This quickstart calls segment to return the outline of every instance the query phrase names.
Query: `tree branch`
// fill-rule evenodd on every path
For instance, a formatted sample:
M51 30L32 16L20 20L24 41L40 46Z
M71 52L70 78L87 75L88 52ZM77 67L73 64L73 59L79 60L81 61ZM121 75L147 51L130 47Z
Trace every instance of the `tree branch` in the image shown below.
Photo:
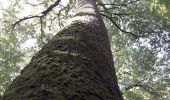
M43 4L45 3L34 4L27 2L25 4L33 6L33 7L42 5Z
M50 5L47 9L41 12L42 15L28 16L18 20L19 21L17 21L12 25L13 27L12 26L12 31L13 31L16 25L23 21L28 20L26 19L38 18L42 18L48 14L51 10L59 4L61 0L57 0L54 4Z
M55 3L50 6L44 11L41 13L45 16L55 7L59 4L61 0L57 0Z
M143 87L145 86L141 83L146 80L151 76L149 75L147 76L143 79L134 84L132 84L126 87L122 93L122 94L129 90L134 88L137 87Z
M31 19L34 18L40 18L42 16L38 15L34 15L36 16L29 16L22 18L17 21L12 25L13 27L12 26L12 31L13 31L16 25L25 20Z
M43 29L43 20L41 16L40 21L40 29L41 33L40 40L44 45L45 43L45 41L44 43L43 38L47 37L46 36Z
M100 13L100 14L111 21L121 32L130 34L131 35L136 38L137 38L141 37L131 32L128 32L120 28L120 26L118 26L118 24L110 17L104 14Z
M140 83L144 80L140 81L125 88L123 92L121 93L123 94L127 91L136 87L142 87L144 85L140 84Z

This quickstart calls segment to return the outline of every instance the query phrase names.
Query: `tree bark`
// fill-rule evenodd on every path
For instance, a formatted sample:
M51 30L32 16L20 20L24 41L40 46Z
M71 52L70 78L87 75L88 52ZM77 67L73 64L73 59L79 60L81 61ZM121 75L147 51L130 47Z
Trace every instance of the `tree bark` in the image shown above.
M113 64L113 60L110 47L106 29L104 24L102 18L98 12L95 2L95 0L77 0L77 10L76 14L72 20L70 25L61 31L46 45L34 56L29 64L22 70L20 75L16 78L6 91L3 96L3 100L123 100L121 93L120 93L114 68Z

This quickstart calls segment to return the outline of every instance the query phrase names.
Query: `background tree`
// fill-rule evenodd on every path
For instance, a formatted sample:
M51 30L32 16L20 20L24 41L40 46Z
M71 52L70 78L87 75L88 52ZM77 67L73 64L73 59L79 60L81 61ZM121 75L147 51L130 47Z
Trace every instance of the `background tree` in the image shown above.
M169 62L169 28L168 14L169 13L165 14L168 10L166 5L168 5L168 0L112 0L98 0L98 7L100 12L103 16L106 26L109 32L109 36L113 54L114 56L115 65L119 81L119 84L123 93L124 98L128 100L145 99L149 99L168 100L169 86ZM61 1L61 3L51 11L49 12L47 16L43 18L42 23L37 16L31 19L22 21L22 22L16 25L12 33L11 32L12 27L9 27L19 20L25 17L37 15L41 12L46 10L49 6L56 1L51 0L35 1L33 2L25 0L11 0L6 7L2 7L1 14L1 23L4 23L1 27L0 42L1 47L6 47L6 49L0 49L1 54L5 55L4 51L5 52L12 52L11 46L17 48L18 54L24 54L21 56L15 56L23 60L17 60L15 66L12 64L13 60L10 60L8 67L4 64L0 64L1 74L0 76L1 84L5 84L0 86L1 91L3 92L6 86L6 82L10 82L18 73L18 68L21 69L24 64L29 62L29 58L37 51L61 28L65 25L65 20L73 16L75 9L74 1L70 0L66 3ZM6 58L11 58L15 55L8 55L4 56L0 56L0 62L9 60ZM16 46L12 40L14 40L9 36L12 35L16 38L18 45ZM28 45L31 41L35 45ZM11 68L15 69L17 70L11 70ZM164 14L158 13L160 12ZM10 43L10 45L6 43Z

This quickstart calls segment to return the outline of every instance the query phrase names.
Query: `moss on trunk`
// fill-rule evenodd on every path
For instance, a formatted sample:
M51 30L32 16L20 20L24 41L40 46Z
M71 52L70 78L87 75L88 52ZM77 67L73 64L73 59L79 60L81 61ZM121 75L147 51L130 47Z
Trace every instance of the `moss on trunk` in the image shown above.
M49 44L44 46L42 50L37 53L32 59L30 63L22 70L21 75L16 78L13 83L8 89L5 93L3 100L61 100L114 100L115 97L113 91L112 92L113 87L110 83L108 79L112 77L112 75L106 75L109 74L107 66L111 66L106 62L108 61L104 53L100 52L102 48L99 48L97 41L100 41L100 37L97 31L92 30L89 28L79 25L73 25L65 29L55 36ZM99 55L103 56L99 63L98 61Z
M64 29L60 32L32 58L31 62L22 70L20 75L16 78L14 80L5 93L2 100L123 100L117 84L117 80L115 72L113 65L112 56L106 29L102 20L101 16L97 14L91 14L85 13L80 10L79 9L79 13L84 13L84 15L76 15L77 18L84 17L90 19L84 21L79 19L73 20L73 23L68 27ZM88 7L91 0L84 0L85 2L81 2L82 0L78 0L81 4L82 3L88 3ZM92 5L93 11L96 11L94 6L94 0Z

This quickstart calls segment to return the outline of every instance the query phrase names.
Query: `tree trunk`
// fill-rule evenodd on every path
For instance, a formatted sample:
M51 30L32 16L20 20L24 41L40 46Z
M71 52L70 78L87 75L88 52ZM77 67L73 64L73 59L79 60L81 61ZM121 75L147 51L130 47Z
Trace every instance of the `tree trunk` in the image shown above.
M72 20L71 24L61 31L46 45L34 56L29 64L22 70L20 75L16 78L6 91L3 97L3 100L123 100L117 82L113 61L106 29L104 25L103 21L98 11L94 0L77 0L77 10L76 14Z

